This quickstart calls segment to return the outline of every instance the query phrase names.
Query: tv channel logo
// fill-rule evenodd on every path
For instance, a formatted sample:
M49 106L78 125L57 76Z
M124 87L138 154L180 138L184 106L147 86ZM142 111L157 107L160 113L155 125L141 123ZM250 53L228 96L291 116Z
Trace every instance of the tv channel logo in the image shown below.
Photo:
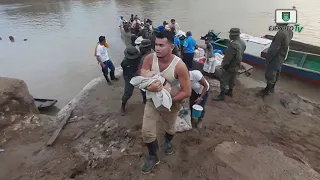
M297 22L297 10L295 9L276 9L275 12L275 19L277 24L281 24L285 23L290 24L296 24Z

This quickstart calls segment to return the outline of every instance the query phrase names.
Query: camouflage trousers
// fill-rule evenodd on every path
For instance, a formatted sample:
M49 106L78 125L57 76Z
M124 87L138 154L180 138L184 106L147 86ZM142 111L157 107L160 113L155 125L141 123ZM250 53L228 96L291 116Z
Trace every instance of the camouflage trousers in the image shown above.
M234 88L237 76L237 70L236 72L224 71L221 76L220 79L220 86L221 92L225 93L226 92L230 89L231 91Z

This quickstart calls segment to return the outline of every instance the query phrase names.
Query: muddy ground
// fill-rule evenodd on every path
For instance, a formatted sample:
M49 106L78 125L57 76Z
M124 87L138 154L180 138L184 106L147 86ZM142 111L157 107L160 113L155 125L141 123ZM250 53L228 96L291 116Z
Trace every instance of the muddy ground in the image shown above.
M136 90L134 95L128 104L126 116L119 116L120 101L123 90L123 80L111 86L105 83L99 84L75 109L69 122L52 147L46 147L45 143L50 137L58 124L53 118L42 116L34 124L38 125L7 129L1 133L0 142L3 142L1 146L5 151L0 153L0 180L36 180L40 179L51 180L70 179L87 180L92 179L115 180L152 179L161 180L165 179L202 180L286 180L292 179L311 180L320 179L320 114L320 106L303 99L294 94L278 90L269 97L265 99L254 97L259 88L247 89L238 82L234 98L227 98L225 102L215 102L210 99L217 94L218 87L211 87L211 94L206 106L207 112L202 130L194 129L176 135L173 141L175 153L167 157L160 149L159 154L161 162L150 175L141 175L140 168L144 161L147 150L143 144L141 136L141 126L144 104L143 106L140 93ZM159 141L162 146L164 132L159 122ZM212 85L218 84L211 80Z

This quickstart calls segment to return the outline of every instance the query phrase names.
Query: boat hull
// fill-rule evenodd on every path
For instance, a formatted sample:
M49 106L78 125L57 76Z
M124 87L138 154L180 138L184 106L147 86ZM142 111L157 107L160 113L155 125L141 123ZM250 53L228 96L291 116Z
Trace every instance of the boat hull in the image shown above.
M320 55L320 47L318 46L308 44L293 40L291 40L290 45L289 44L290 48L290 49L298 51L306 52ZM274 36L272 35L266 35L262 37L265 38L266 38L270 40L273 40Z
M290 65L284 63L281 68L281 73L294 78L311 84L318 85L320 86L320 73L314 72L313 71L297 67ZM243 57L243 62L247 63L253 66L261 68L265 68L265 58L252 55L248 54L245 53ZM217 43L213 43L213 47L214 49L218 49L224 51L226 48L226 46Z

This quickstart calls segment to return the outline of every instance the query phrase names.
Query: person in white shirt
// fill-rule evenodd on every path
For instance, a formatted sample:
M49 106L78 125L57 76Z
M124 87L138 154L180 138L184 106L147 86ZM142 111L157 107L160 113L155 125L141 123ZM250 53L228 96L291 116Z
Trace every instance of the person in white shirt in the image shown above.
M201 105L203 108L202 114L201 115L197 122L195 123L197 128L201 128L202 126L202 120L204 116L205 110L205 106L207 99L209 95L209 84L208 82L203 75L199 70L190 70L189 72L191 84L192 91L189 102L190 106L191 114L192 112L192 106L195 104Z
M177 31L178 33L181 29L179 25L175 20L176 19L171 19L170 29L177 33Z
M132 31L132 33L137 35L139 33L140 29L140 25L141 23L136 14L136 17L135 17L133 22L132 23L131 27Z
M99 39L99 43L96 48L96 55L95 53L98 62L102 68L102 71L109 85L111 85L111 82L108 76L108 67L110 70L110 76L111 80L117 80L119 79L115 77L115 68L112 62L109 57L107 50L108 45L106 42L105 36L100 36Z
M119 27L122 28L123 28L125 22L126 22L123 18L123 16L121 16L119 22Z

